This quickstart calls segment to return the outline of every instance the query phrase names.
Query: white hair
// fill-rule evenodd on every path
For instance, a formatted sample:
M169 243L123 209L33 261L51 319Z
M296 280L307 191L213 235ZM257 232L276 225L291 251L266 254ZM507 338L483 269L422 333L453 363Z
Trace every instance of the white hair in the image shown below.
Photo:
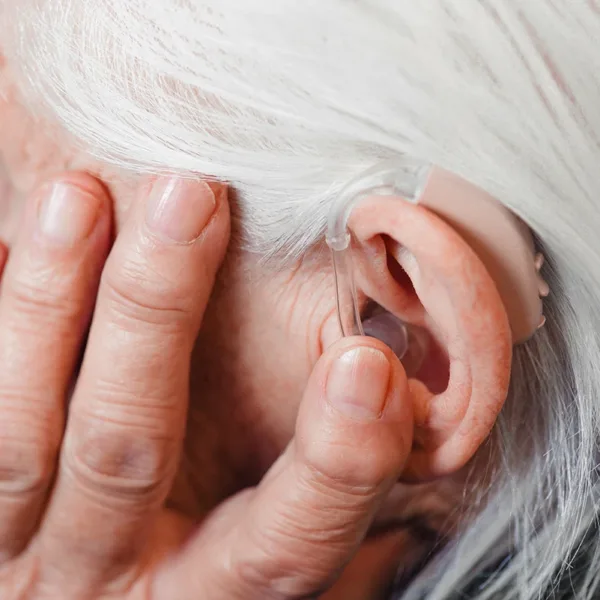
M550 261L547 276L554 294L547 303L548 329L516 353L510 396L488 447L493 454L492 484L450 546L403 591L402 598L446 599L470 585L472 597L528 600L550 596L595 522L599 487L597 470L600 402L600 67L600 8L595 0L76 0L0 0L0 17L19 26L5 33L9 50L18 58L28 99L38 98L96 157L131 170L173 170L206 174L230 181L239 193L238 208L249 248L270 254L297 256L322 237L329 204L347 180L380 160L402 154L437 164L481 186L526 220L536 231ZM600 544L594 540L587 547L587 564L573 581L579 598L596 598L600 576ZM473 585L475 573L497 569L483 586Z

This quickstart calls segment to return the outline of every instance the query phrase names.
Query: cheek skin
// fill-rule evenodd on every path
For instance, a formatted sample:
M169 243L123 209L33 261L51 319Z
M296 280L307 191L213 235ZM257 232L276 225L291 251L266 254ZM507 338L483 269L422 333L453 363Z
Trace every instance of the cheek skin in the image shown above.
M260 257L233 249L228 255L207 310L192 365L192 392L186 453L190 470L188 477L197 497L211 495L205 488L220 480L217 497L234 493L241 486L255 486L293 437L296 417L308 378L320 354L320 329L334 308L333 296L326 283L329 274L304 266L279 272L261 263ZM221 464L205 465L208 458ZM211 472L211 481L207 481L206 472Z

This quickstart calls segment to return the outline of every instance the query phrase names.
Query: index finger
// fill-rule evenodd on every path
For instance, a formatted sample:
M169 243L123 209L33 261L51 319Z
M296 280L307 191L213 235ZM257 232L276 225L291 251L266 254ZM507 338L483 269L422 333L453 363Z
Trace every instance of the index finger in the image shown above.
M136 557L152 519L148 519L165 501L178 465L185 428L191 352L229 238L229 215L224 186L208 186L205 182L157 180L148 198L141 198L117 240L103 273L95 314L78 384L72 401L55 490L39 535L45 577L60 582L77 582L83 592L126 567Z

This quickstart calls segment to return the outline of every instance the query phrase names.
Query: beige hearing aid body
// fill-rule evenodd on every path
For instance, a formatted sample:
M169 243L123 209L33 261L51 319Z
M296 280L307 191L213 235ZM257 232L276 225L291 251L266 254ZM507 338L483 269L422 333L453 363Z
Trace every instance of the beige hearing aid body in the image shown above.
M542 255L536 254L533 236L529 228L507 208L485 192L453 174L438 168L432 170L418 203L437 214L456 230L478 255L495 282L508 315L515 344L523 343L532 337L544 323L542 298L548 296L549 290L547 283L541 279L539 272L543 263Z
M348 184L331 210L328 226L327 241L333 252L340 326L344 335L364 334L355 288L351 255L351 233L348 229L348 222L353 209L362 199L376 195L396 196L402 201L406 201L423 206L435 213L457 231L476 253L494 280L508 315L514 344L520 344L530 339L545 322L542 299L550 293L548 285L540 276L544 256L536 253L533 235L527 225L488 193L447 171L411 160L403 159L382 163ZM350 320L344 313L346 306L352 316Z

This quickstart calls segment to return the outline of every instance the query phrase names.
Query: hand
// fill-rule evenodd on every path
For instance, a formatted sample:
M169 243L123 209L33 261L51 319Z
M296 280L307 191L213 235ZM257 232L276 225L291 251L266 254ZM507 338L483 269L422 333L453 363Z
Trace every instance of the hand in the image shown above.
M260 600L297 598L315 594L328 587L359 546L381 501L400 473L412 445L412 417L404 371L390 351L374 340L344 340L326 352L311 375L298 419L295 438L258 487L234 497L198 526L163 508L179 462L186 417L190 357L208 298L228 241L229 217L225 189L200 182L156 181L150 193L142 193L108 257L110 238L110 201L100 183L85 175L69 175L40 190L28 207L20 236L4 271L0 301L0 598L8 600L76 599L147 600ZM81 367L66 417L66 403L90 319L91 326Z

